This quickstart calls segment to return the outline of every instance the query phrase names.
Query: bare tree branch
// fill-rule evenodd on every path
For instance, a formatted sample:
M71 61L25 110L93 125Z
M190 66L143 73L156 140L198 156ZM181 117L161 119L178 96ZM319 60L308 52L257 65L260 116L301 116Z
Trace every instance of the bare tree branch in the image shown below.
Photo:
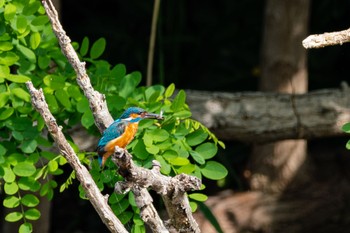
M58 39L62 52L65 55L77 74L77 82L84 93L88 100L95 119L95 123L101 133L113 122L113 119L109 112L104 96L98 92L94 90L91 84L90 79L86 72L85 66L85 62L80 62L79 58L72 45L70 39L66 34L59 20L57 12L55 8L50 0L43 0L42 3L51 22L52 28L55 34Z
M92 204L104 223L111 232L120 233L127 233L126 229L112 211L110 207L107 203L107 199L102 195L86 167L81 164L78 158L73 149L67 141L59 126L57 124L56 120L49 110L43 94L42 89L38 90L34 88L33 84L29 80L26 84L31 96L32 103L36 110L41 114L50 133L56 143L62 154L67 160L71 167L75 170L77 179L79 180L85 192L87 197Z
M317 34L308 36L307 38L302 41L303 46L307 49L318 48L322 48L326 46L341 45L345 43L350 41L350 27L349 29L341 31L324 33L322 34Z

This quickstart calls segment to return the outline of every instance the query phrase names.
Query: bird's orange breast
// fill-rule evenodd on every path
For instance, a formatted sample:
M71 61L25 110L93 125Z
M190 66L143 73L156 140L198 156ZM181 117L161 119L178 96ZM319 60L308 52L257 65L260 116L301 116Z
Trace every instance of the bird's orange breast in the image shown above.
M117 138L114 139L107 143L104 149L105 151L109 151L114 152L115 145L121 148L125 148L133 139L138 129L138 123L129 123L125 128L125 130L123 134Z

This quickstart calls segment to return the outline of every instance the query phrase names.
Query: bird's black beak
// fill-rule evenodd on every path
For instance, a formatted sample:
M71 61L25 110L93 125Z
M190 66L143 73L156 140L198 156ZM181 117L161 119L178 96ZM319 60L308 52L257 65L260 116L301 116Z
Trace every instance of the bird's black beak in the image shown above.
M142 117L145 119L153 119L162 120L165 118L161 115L163 114L158 114L145 112Z

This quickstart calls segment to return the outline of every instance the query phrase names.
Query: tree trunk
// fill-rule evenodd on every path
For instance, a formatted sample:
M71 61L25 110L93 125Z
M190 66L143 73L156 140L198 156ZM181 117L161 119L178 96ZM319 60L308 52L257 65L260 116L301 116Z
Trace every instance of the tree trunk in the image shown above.
M220 140L233 141L239 141L249 143L263 143L286 139L312 139L326 137L345 136L340 127L350 121L350 91L345 83L341 89L327 89L314 91L304 94L289 94L254 92L230 93L186 90L188 104L193 114L193 118L201 122L213 131Z
M307 29L309 13L309 0L284 1L274 0L268 0L266 5L264 30L261 60L262 74L259 85L261 91L299 94L307 92L307 76L306 51L302 46L301 42L307 35ZM268 192L281 192L294 176L299 167L304 163L306 155L306 146L307 144L305 140L285 140L266 144L258 144L254 145L252 154L250 167L251 171L250 184L252 189ZM295 111L293 104L291 108Z

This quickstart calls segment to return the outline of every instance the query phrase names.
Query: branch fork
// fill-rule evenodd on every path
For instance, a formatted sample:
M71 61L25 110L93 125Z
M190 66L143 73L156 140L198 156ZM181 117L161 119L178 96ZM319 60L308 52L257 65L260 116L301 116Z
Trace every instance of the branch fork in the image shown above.
M162 196L164 202L170 219L167 222L167 229L171 228L178 229L178 232L200 232L197 224L192 216L191 209L186 194L187 191L198 190L200 189L201 183L200 179L186 174L181 174L174 177L163 176L160 172L160 165L158 161L154 160L153 163L153 167L151 170L136 166L132 159L132 155L126 150L115 146L115 152L111 160L119 167L118 171L125 179L125 181L116 182L115 191L120 194L131 190L134 194L137 206L141 209L141 217L149 226L153 226L160 229L164 227L163 223L152 205L153 199L146 190L150 188ZM151 223L147 222L150 220L149 214L152 213L152 217L153 219ZM156 229L154 232L158 232Z

